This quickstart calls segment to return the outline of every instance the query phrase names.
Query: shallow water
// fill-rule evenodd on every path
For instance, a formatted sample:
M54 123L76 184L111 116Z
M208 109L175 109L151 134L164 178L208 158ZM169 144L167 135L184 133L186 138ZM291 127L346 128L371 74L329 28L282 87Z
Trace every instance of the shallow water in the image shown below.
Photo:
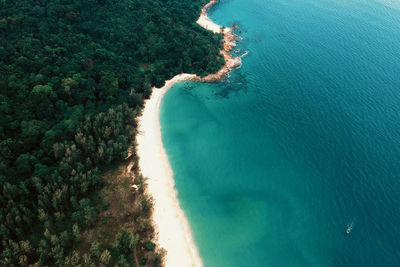
M227 82L204 84L191 82L178 84L167 93L162 103L161 120L163 141L172 167L181 205L190 223L196 244L206 266L400 266L400 261L400 73L400 10L389 5L390 1L358 0L225 0L212 9L210 17L219 24L228 26L237 22L243 41L238 45L244 51L249 51L240 69L234 70ZM350 235L345 235L347 225L353 222L353 229Z

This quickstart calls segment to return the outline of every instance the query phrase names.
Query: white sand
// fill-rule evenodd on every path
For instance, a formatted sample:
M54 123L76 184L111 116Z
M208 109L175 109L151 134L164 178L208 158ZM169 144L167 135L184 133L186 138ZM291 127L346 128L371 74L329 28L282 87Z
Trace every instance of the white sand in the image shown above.
M166 92L174 83L185 80L202 80L194 74L180 74L165 82L165 86L159 89L154 88L150 99L146 101L142 116L138 119L139 123L139 133L136 138L137 142L137 152L139 156L139 166L144 177L148 177L147 183L149 192L154 197L154 208L152 217L156 231L158 235L158 244L167 251L165 262L165 267L179 267L202 266L202 263L193 240L188 222L179 204L176 191L174 187L173 173L170 167L168 159L162 143L160 128L159 116L160 106L162 98ZM221 32L221 27L212 22L206 15L206 9L216 1L211 0L209 4L203 8L202 14L197 22L205 28L214 32Z
M218 1L215 0L211 0L208 4L203 7L201 14L198 20L197 21L198 24L204 28L213 32L216 33L225 33L223 32L222 32L222 28L221 26L216 24L211 20L209 18L206 13L208 8L213 5Z
M201 260L193 241L189 225L179 204L174 186L173 174L170 167L166 153L162 144L159 119L160 104L163 96L168 89L176 82L186 80L196 76L192 74L181 74L166 82L165 86L159 89L154 89L151 98L146 101L145 108L142 115L139 119L139 133L136 138L137 142L137 151L140 158L139 163L141 171L144 176L149 178L147 182L149 192L154 198L153 222L158 236L158 242L161 247L167 250L167 254L165 260L165 266L180 266L184 267L197 266L202 266Z
M206 14L202 15L201 15L199 19L197 21L198 24L202 26L202 27L215 33L219 33L223 32L220 30L222 29L221 26L218 25L211 21Z

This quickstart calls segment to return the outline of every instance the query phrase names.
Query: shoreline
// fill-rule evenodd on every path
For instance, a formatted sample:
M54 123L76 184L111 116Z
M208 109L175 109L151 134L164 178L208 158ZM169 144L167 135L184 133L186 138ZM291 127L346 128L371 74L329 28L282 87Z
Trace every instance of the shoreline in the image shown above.
M202 27L215 33L223 33L224 35L224 45L221 51L225 60L225 65L216 73L202 78L194 74L181 73L166 81L164 86L160 88L153 88L151 97L146 101L142 114L138 119L138 133L136 137L137 149L137 153L139 157L139 167L144 177L147 177L148 191L152 196L154 200L152 219L156 234L156 239L160 247L164 248L167 252L164 260L165 266L181 266L186 267L203 265L194 242L188 221L180 207L172 171L162 142L160 122L160 108L162 99L165 94L175 83L188 80L203 82L211 82L224 79L230 70L241 65L241 61L240 57L233 57L230 53L234 46L235 36L229 27L222 32L222 27L216 24L209 19L206 13L207 9L216 3L218 0L212 0L202 8L201 14L197 22Z
M152 219L156 234L156 239L159 246L166 249L167 253L164 260L166 266L202 266L202 263L194 244L188 222L179 204L176 191L174 185L173 174L169 164L168 158L162 143L159 115L161 101L166 91L177 82L187 80L196 76L192 74L180 74L167 81L164 87L160 89L153 90L151 98L146 101L145 107L139 121L139 132L136 137L137 145L137 152L139 156L139 166L144 177L147 177L148 191L154 200Z

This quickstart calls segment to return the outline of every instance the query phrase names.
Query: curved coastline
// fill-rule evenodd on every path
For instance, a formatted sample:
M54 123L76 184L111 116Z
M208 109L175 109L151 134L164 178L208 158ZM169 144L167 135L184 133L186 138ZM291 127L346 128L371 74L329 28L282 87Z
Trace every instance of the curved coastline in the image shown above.
M224 46L221 51L225 60L225 64L221 70L216 73L202 78L194 74L183 73L175 76L170 80L166 81L165 85L161 88L153 88L152 95L146 102L142 114L138 119L139 129L139 133L136 137L137 147L137 151L139 158L139 167L144 177L148 177L148 190L154 199L154 208L152 218L157 235L158 244L168 252L165 258L165 266L202 266L202 262L193 240L189 224L179 204L173 178L173 173L170 167L167 155L162 142L159 116L161 102L164 95L175 83L187 80L191 80L203 82L211 82L223 79L232 68L239 67L241 63L240 57L234 57L229 53L235 45L235 36L229 27L224 29L210 20L206 13L207 9L218 1L212 0L203 7L201 14L197 22L202 27L215 33L224 33Z

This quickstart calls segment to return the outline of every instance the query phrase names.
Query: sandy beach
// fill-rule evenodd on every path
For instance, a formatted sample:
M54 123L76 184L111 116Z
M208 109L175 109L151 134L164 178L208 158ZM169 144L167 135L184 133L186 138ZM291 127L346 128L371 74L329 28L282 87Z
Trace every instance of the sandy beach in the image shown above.
M201 14L198 20L197 21L198 24L202 26L202 27L215 33L220 33L222 32L222 28L221 26L216 24L212 21L211 21L207 15L207 11L212 5L216 4L217 0L212 0L202 8Z
M139 133L137 136L137 151L140 158L139 164L142 174L150 179L147 180L149 193L153 196L154 200L153 220L156 231L158 234L158 244L168 251L165 259L165 266L202 266L201 261L194 244L188 223L180 206L174 186L173 174L170 168L167 156L162 144L159 119L159 111L162 98L165 93L174 83L195 77L195 75L185 74L181 74L166 82L163 88L153 90L151 98L147 101L142 115L139 119Z
M223 48L220 53L223 55L225 60L225 65L217 73L208 75L208 76L200 78L201 77L195 77L194 80L202 82L211 82L224 79L228 72L232 69L241 66L241 57L233 57L230 52L236 45L235 41L237 37L232 33L232 29L228 27L222 27L218 25L211 21L207 15L207 10L213 5L217 3L217 0L212 0L202 8L201 14L197 22L202 27L215 33L224 33Z
M179 204L176 191L174 185L173 173L170 167L168 159L162 143L159 118L160 106L163 96L172 85L178 82L186 80L191 80L209 82L225 78L229 70L240 65L240 58L233 58L230 53L234 45L235 36L228 27L224 32L224 47L221 52L224 56L226 63L222 69L214 74L201 78L193 74L180 74L167 81L163 87L158 89L154 88L150 99L147 100L142 115L138 118L139 128L139 133L136 138L137 144L137 151L139 158L139 166L142 173L147 178L148 190L154 199L154 207L152 217L157 235L158 244L168 252L165 258L165 266L170 266L177 267L202 266L202 263L193 240L189 224ZM213 0L203 8L200 17L197 22L203 27L216 33L221 31L222 28L211 21L206 14L207 9L217 1Z

